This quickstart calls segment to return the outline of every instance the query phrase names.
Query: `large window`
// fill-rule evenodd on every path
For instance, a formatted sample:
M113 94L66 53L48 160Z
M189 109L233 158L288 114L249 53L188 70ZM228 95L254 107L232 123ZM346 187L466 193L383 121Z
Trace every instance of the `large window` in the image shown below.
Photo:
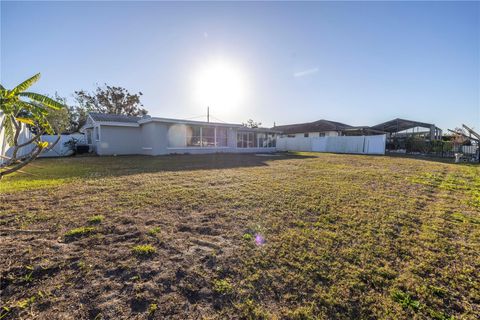
M219 147L226 147L228 146L227 141L227 128L222 127L218 127L217 129L216 127L216 146Z
M274 134L268 133L245 132L239 131L237 134L237 148L254 148L261 147L259 148L275 147L276 143Z
M271 133L268 133L267 136L266 141L267 139L266 146L267 147L271 147L269 148L276 147L276 139L275 134Z
M200 147L201 145L201 127L197 126L188 126L187 128L186 137L187 141L186 145L189 147Z
M186 133L186 143L187 147L228 147L227 138L228 134L227 129L223 127L197 126L187 126Z
M237 147L240 148L246 148L248 147L248 143L249 133L247 132L237 132Z
M215 128L213 127L201 127L202 147L215 147Z

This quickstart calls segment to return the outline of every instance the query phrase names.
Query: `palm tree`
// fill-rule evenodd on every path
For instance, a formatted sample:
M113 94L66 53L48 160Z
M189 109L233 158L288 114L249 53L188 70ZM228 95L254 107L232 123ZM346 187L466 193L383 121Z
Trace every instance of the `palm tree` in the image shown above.
M46 96L36 93L25 91L41 78L39 73L21 83L11 90L5 89L0 83L0 113L3 117L0 128L4 130L8 144L12 146L13 150L11 157L0 155L5 161L0 166L0 179L4 176L19 170L37 157L45 148L49 147L48 143L41 140L41 134L52 134L53 130L47 119L49 109L57 110L65 107L64 105ZM22 130L22 123L27 125L34 135L29 141L19 143L19 137ZM19 157L17 156L20 149L34 143L34 149L25 156Z

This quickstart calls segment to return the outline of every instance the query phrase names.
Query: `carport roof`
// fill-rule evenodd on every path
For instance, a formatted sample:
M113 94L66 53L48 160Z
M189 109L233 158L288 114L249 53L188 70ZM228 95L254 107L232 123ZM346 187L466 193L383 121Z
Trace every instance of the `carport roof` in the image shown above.
M379 130L390 133L403 131L409 129L417 127L428 128L429 130L432 126L438 129L440 129L433 124L427 123L411 120L397 118L371 127L372 129Z

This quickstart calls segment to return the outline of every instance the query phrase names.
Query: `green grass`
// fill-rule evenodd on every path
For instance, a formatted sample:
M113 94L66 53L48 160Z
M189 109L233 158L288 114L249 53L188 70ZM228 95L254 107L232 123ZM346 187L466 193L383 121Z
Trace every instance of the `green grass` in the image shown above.
M94 224L98 224L102 222L105 218L103 215L96 215L91 217L90 217L88 221L89 223Z
M133 247L132 250L133 253L140 256L149 256L153 255L156 251L155 247L151 246L153 245L138 245Z
M17 174L0 182L0 219L4 228L49 229L53 234L36 236L39 244L14 238L0 245L0 258L11 261L0 270L9 280L5 306L17 309L16 304L42 290L62 295L50 306L37 307L37 300L17 316L27 318L29 309L39 316L78 304L92 291L92 304L99 307L95 314L105 313L114 318L148 316L151 304L157 305L154 315L159 318L187 318L195 311L203 318L295 319L475 319L480 317L478 306L480 251L480 166L467 166L397 157L341 155L303 153L274 157L257 157L253 155L221 155L142 157L92 157L61 159L41 159L25 170L36 175ZM92 214L108 212L108 219L100 219L101 231L90 237L79 237L94 233L93 226L69 230L80 238L59 247L58 238L71 227L93 223ZM57 273L37 275L30 281L22 281L31 271L21 271L33 261L56 266ZM143 307L130 313L132 294L144 297ZM75 310L74 318L89 318L85 310ZM255 235L261 235L266 243L256 244ZM105 305L106 297L115 301L115 306ZM80 262L88 267L88 272L78 266Z
M161 230L161 228L159 227L154 227L150 229L149 228L148 233L149 235L154 236L158 234Z
M217 293L222 295L231 294L233 291L233 287L229 280L230 279L217 279L213 281L213 290Z
M92 227L79 227L70 230L65 233L65 237L78 237L90 234L94 232L96 228Z

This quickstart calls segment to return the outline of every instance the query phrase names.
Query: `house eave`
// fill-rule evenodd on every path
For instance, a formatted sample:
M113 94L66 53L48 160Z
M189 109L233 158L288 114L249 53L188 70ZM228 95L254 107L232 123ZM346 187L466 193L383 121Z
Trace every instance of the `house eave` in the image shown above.
M152 118L145 118L138 121L139 124L141 125L154 122L165 123L179 124L192 125L203 125L203 126L207 125L221 127L226 127L244 130L245 131L270 132L275 133L280 133L280 131L267 128L249 128L239 124L212 122L198 121L167 118L150 117Z
M140 125L139 123L135 123L119 122L104 121L102 122L95 122L95 125L108 126L112 126L129 127L139 127Z

